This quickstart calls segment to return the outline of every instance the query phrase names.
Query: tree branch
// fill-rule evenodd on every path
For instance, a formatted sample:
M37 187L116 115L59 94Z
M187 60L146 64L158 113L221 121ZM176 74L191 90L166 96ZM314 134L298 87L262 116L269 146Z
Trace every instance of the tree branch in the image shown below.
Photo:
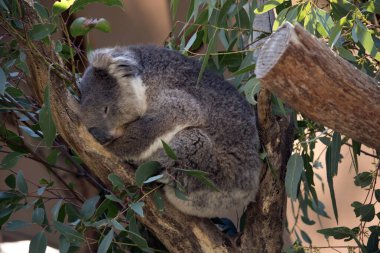
M380 133L379 129L380 123L380 87L377 81L371 78L337 55L324 44L311 35L299 25L293 26L287 23L275 32L264 45L257 62L256 73L262 86L270 90L282 99L287 104L307 117L369 146L376 149L380 149Z

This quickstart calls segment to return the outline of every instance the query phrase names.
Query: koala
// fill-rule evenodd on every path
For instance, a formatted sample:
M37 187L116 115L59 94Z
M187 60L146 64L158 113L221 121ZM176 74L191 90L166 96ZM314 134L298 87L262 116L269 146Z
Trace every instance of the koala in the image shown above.
M120 158L138 165L151 160L157 161L162 165L163 173L166 183L163 190L168 201L183 213L200 217L218 217L227 209L246 205L253 200L258 190L261 165L259 157L259 140L255 114L251 107L232 85L219 75L207 69L198 84L198 77L202 66L198 61L186 57L177 52L168 49L152 46L132 46L123 47L97 49L89 56L89 66L86 70L79 85L81 94L79 114L83 123L95 139ZM176 168L201 170L208 173L208 177L219 190L216 191L205 185L197 178L187 174ZM161 140L168 144L177 155L177 160L173 160L165 154ZM175 193L176 184L180 184L186 190L187 200L178 198Z

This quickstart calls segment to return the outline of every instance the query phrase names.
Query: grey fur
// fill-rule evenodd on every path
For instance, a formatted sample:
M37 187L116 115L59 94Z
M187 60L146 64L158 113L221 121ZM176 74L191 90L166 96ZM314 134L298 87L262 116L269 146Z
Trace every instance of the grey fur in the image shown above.
M203 75L200 85L196 85L200 69L200 64L173 51L152 46L133 46L125 48L101 49L95 51L91 57L91 62L82 79L80 89L82 95L80 112L83 122L93 135L112 152L123 159L133 161L138 164L148 160L158 160L166 169L164 173L171 174L165 179L170 179L165 188L165 194L169 201L180 210L188 214L203 217L216 217L226 209L244 205L254 200L258 188L261 163L258 153L259 141L254 112L233 86L224 80L221 76L206 70ZM174 169L178 166L202 170L210 173L209 177L221 191L213 191L197 179ZM156 145L160 138L167 139L179 159L175 162L166 156L161 146L157 149ZM175 197L173 177L185 187L188 193L188 201Z

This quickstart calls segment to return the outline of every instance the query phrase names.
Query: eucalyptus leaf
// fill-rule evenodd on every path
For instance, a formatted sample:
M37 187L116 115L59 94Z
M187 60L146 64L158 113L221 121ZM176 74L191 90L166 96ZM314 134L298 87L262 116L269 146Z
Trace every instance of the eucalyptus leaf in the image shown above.
M292 154L288 161L287 165L287 169L285 179L285 186L287 195L293 200L297 198L300 180L301 178L302 172L304 168L304 162L302 157L300 154L294 153L296 154Z
M39 114L39 124L44 137L43 139L47 146L51 147L55 139L56 135L56 126L55 126L51 112L49 99L50 97L49 85L47 85L45 89L44 96L44 104Z
M47 246L47 240L45 234L42 232L40 232L32 238L29 247L29 253L45 253Z
M137 202L129 204L129 207L137 214L142 217L144 217L144 215L143 208L141 208L145 205L144 202Z
M137 169L135 173L135 177L136 185L139 187L141 187L148 178L156 174L160 171L161 167L161 165L157 162L153 161L149 161L140 165Z
M56 229L58 231L66 238L68 242L75 244L84 243L85 241L84 236L80 233L71 227L72 226L64 225L63 223L56 221L54 221L54 226Z
M161 141L165 152L171 159L176 160L178 159L177 156L171 147L166 143L162 140Z
M29 32L29 35L30 39L37 41L41 40L47 37L53 33L56 29L56 25L54 24L35 24L31 29Z
M32 222L38 224L38 225L42 225L44 221L45 217L45 210L42 208L35 208L33 212L32 218Z
M8 169L12 168L16 165L20 158L24 156L24 154L22 153L16 152L12 152L4 156L4 157L0 165L0 168L3 169Z
M89 219L94 214L96 210L96 206L99 201L100 197L101 196L94 196L94 197L87 199L82 206L80 213L84 219Z
M98 248L97 253L106 253L110 246L112 242L114 236L114 232L112 227L111 229L107 234L102 240Z
M263 4L256 8L254 11L255 14L262 14L277 7L279 5L283 3L285 1L283 0L271 0L267 1Z
M23 172L20 170L19 170L16 177L16 185L17 187L20 191L21 192L26 195L28 192L28 188L27 184L23 175Z

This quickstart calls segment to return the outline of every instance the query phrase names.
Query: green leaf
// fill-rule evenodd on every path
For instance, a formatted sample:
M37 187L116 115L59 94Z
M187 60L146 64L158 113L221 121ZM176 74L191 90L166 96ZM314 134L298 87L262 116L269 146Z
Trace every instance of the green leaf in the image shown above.
M113 173L112 173L108 175L108 178L109 180L112 184L115 189L120 190L124 190L125 188L125 184L121 178L115 174Z
M300 230L301 235L304 241L309 244L312 244L312 240L311 239L308 235L307 233L302 230Z
M102 240L98 248L97 253L106 253L110 246L112 242L114 236L114 232L112 227L111 229L107 234Z
M109 22L105 19L103 18L101 18L97 20L97 22L94 27L96 29L103 32L110 32L111 30L111 26Z
M256 78L251 78L251 79L247 81L247 82L243 87L245 95L247 100L250 104L255 105L257 104L257 102L255 98L255 95L259 93L260 89L260 83L258 79Z
M45 253L47 246L47 240L45 235L43 232L39 232L36 236L33 237L30 243L29 248L29 253Z
M285 180L285 186L287 195L293 200L297 199L299 184L304 166L304 162L302 157L300 154L294 153L296 154L292 154L288 161L287 166L287 168Z
M68 9L73 4L75 0L60 0L62 1L58 1L54 2L53 7L53 13L56 15L60 14Z
M148 248L148 244L146 240L141 236L137 227L137 224L135 219L133 215L129 221L129 225L128 238L130 238L139 248L144 249Z
M144 217L143 208L141 208L145 205L144 202L137 202L129 204L129 207L137 214L142 217Z
M358 217L360 216L360 220L365 222L369 222L372 221L375 215L375 209L373 204L368 204L364 205L359 202L356 201L352 203L351 206L354 207L354 211L357 218Z
M354 177L354 182L356 186L360 186L362 188L366 187L372 184L373 177L372 173L368 172L363 172Z
M42 196L46 189L46 186L44 186L37 189L37 194L38 196Z
M101 196L95 196L91 198L86 200L82 206L81 210L80 211L81 216L85 219L89 219L94 214L96 210L96 206L99 201L100 197Z
M4 71L0 66L0 94L3 95L4 95L5 90L6 86L6 81L7 83L6 76Z
M38 224L38 225L42 225L44 221L45 215L45 210L42 208L35 208L33 212L32 218L32 222Z
M58 219L59 214L62 204L63 200L61 198L60 200L56 202L56 203L51 210L52 216L53 221L57 221Z
M326 168L328 185L330 190L330 194L335 217L337 222L338 222L338 212L336 202L334 189L333 182L333 177L337 175L338 169L338 165L340 157L341 139L340 133L334 132L333 136L332 141L328 147L326 153Z
M53 24L36 24L35 23L29 32L29 35L30 39L37 41L41 40L47 37L51 34L56 30L56 26Z
M71 23L70 28L70 33L73 37L82 36L88 33L94 26L91 21L90 19L87 19L83 17L78 17Z
M66 238L62 235L59 238L59 252L62 253L68 253L70 246L70 244Z
M380 59L380 53L378 52L373 39L372 35L366 27L360 20L356 19L356 24L355 24L353 29L352 30L352 37L356 43L358 40L360 43L364 48L367 54L369 54L377 60L379 61Z
M380 189L376 189L375 192L375 197L378 202L380 202Z
M16 165L20 158L24 156L24 154L17 152L11 152L4 157L0 166L1 169L8 169L12 168Z
M164 150L168 157L169 157L174 160L177 160L178 159L177 156L170 146L162 140L161 140Z
M114 228L121 231L127 231L124 227L124 226L119 223L116 219L111 219L111 222Z
M13 220L9 222L8 221L6 228L9 231L14 231L18 229L23 228L26 226L30 225L30 223L20 220Z
M44 6L37 2L35 2L34 5L34 7L37 11L39 15L42 19L47 19L49 18L49 14L48 10Z
M215 191L219 191L219 190L213 182L209 179L206 177L210 174L207 172L199 170L183 169L179 169L177 170L182 171L188 175L196 177L200 182L207 186L211 189Z
M367 251L368 253L372 253L373 252L378 253L379 248L379 244L380 230L378 226L370 235L368 239L367 246Z
M343 239L347 238L350 239L354 237L355 235L355 233L350 229L346 227L336 227L334 228L329 228L325 229L317 230L317 232L322 234L328 237L332 236L336 239Z
M197 82L197 86L199 86L204 72L208 63L209 59L211 53L216 51L216 39L217 29L213 28L211 28L210 27L209 32L212 33L211 37L208 43L206 52L204 58L203 57L201 68L199 72ZM213 34L212 32L213 30Z
M149 161L149 162L144 163L139 166L136 171L135 174L136 185L141 188L145 180L152 176L156 174L160 171L161 167L161 165L157 162L153 161Z
M124 202L120 199L115 196L116 195L110 194L109 195L105 195L106 199L108 199L108 200L122 204L124 204Z
M283 3L285 1L283 0L268 0L270 1L266 1L265 4L260 5L259 7L254 10L254 13L257 14L262 14L277 7L279 5Z
M21 192L26 195L28 192L28 188L27 184L23 175L23 172L20 170L19 170L16 177L16 185L17 187L20 191Z
M9 175L7 178L6 176L5 182L8 187L12 189L15 189L16 185L16 178L14 174Z
M52 117L49 98L50 96L49 85L47 85L44 94L44 104L39 114L39 124L44 137L44 141L48 147L51 147L55 139L56 135L56 128Z
M10 86L8 86L5 90L10 96L15 97L19 97L23 96L23 92L18 88ZM1 83L0 85L1 87Z
M72 14L82 9L87 5L93 3L100 3L109 6L123 7L123 1L121 0L76 0L73 5L72 5L70 10L70 14Z
M66 238L68 242L75 244L84 243L85 241L85 240L82 234L75 230L71 227L63 224L61 222L55 221L54 220L54 225L57 231L58 231Z

